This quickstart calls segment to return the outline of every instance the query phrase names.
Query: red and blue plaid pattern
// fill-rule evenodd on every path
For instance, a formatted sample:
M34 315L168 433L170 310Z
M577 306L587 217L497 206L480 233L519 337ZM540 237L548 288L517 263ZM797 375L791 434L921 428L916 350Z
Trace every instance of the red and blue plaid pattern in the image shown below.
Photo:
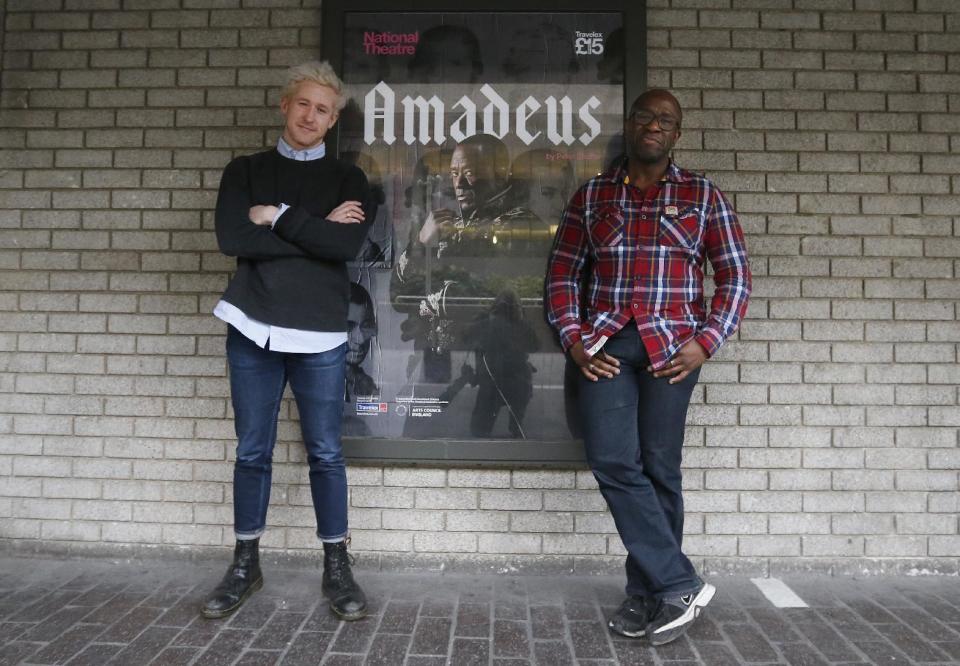
M547 274L548 319L558 331L565 351L579 340L590 355L597 353L607 339L634 318L654 368L662 368L682 345L694 337L711 357L736 329L745 313L752 282L743 235L735 211L719 189L707 179L677 167L671 162L661 182L645 191L628 184L625 163L587 182L576 192L565 211L555 237ZM705 305L703 289L705 258L712 264L716 287L708 313Z

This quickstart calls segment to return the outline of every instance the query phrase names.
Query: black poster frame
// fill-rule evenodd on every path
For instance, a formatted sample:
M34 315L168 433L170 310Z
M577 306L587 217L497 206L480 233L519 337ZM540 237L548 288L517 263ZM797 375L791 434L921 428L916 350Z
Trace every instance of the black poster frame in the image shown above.
M493 0L454 2L444 0L324 0L322 7L322 30L321 57L329 62L339 74L343 73L344 37L347 14L369 12L412 13L433 12L480 13L486 12L509 13L551 13L576 12L620 13L625 37L623 97L625 107L647 87L646 27L646 0ZM344 437L344 454L351 463L426 465L465 464L471 466L524 466L576 468L585 464L582 441L575 439L551 441L547 440L429 439ZM337 154L337 131L327 136L328 151Z

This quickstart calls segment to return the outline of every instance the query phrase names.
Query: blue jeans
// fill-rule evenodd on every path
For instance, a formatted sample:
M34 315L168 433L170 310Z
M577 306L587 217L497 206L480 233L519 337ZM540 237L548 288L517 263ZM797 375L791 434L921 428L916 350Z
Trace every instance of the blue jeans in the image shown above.
M329 351L318 353L287 353L263 349L229 325L226 346L230 375L231 395L238 441L234 471L234 512L236 537L241 540L258 538L264 531L270 495L273 451L276 440L278 413L285 386L289 381L299 412L303 439L306 447L312 498L317 522L317 536L324 541L340 541L347 535L347 483L340 436L344 394L346 344Z
M620 374L610 379L602 378L593 383L581 375L579 379L579 400L587 459L609 508L628 554L626 560L627 594L658 598L683 594L697 589L701 583L693 565L681 550L684 514L681 490L681 461L686 415L691 394L699 375L699 369L677 384L670 384L667 378L656 379L646 369L649 359L635 324L633 320L605 343L603 350L620 361Z

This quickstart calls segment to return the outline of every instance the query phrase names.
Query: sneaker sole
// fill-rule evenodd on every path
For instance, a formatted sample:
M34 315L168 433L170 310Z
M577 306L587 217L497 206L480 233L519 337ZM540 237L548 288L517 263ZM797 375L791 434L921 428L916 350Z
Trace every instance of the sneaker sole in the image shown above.
M624 630L615 627L613 622L608 622L608 628L615 633L629 638L640 638L646 636L646 629L642 629L636 632L631 632Z
M671 622L653 631L650 636L650 643L655 646L666 644L678 638L685 633L690 626L700 615L703 609L712 599L716 592L715 587L705 582L703 589L698 593L685 613Z
M201 610L201 615L208 619L219 619L227 616L231 614L241 607L246 600L255 592L263 587L263 576L253 583L235 605L226 609L218 611L214 611L203 608Z

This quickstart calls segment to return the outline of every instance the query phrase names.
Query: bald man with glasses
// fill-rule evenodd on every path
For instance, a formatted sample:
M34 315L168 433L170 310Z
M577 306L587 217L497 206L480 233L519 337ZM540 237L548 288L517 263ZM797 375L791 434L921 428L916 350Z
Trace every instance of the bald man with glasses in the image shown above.
M737 328L745 312L752 283L743 234L732 206L712 181L674 165L670 152L681 136L682 110L676 98L666 90L648 90L634 101L624 125L627 159L579 188L569 203L557 231L547 270L548 318L559 334L564 350L579 369L579 406L587 458L626 548L626 599L608 622L610 630L628 637L648 636L654 646L667 643L683 635L715 594L715 588L702 580L681 548L684 516L681 488L681 459L687 408L702 366ZM713 266L716 287L708 308L703 285L706 260Z

